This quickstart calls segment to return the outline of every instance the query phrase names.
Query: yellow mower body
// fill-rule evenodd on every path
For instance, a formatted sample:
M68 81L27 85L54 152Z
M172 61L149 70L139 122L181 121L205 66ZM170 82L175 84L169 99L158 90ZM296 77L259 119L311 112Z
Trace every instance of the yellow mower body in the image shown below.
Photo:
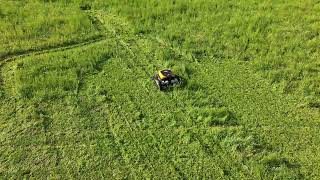
M167 77L162 73L162 70L159 70L158 73L159 77L161 80Z

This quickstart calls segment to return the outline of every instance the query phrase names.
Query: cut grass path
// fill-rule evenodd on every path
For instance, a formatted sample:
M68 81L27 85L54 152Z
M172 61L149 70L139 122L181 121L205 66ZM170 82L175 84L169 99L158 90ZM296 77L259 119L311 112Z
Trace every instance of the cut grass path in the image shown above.
M51 53L61 51L77 48L89 45L100 42L106 40L106 37L104 36L100 36L93 38L84 40L80 42L70 43L65 44L52 47L47 47L43 49L37 50L30 50L20 53L14 54L16 55L11 55L3 57L0 58L0 68L5 64L9 62L13 61L19 58L22 58L30 56L35 56L43 54Z

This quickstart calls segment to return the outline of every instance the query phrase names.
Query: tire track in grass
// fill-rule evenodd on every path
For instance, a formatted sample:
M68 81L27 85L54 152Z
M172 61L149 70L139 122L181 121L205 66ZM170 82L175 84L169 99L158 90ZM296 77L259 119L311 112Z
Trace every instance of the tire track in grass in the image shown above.
M85 11L86 15L87 14L88 18L92 23L95 28L101 32L101 34L97 36L84 39L79 42L69 42L62 44L50 47L39 47L39 49L33 49L24 51L14 54L7 55L2 57L0 57L0 88L2 87L3 83L2 75L1 70L4 65L8 63L17 60L15 59L23 58L31 56L36 56L38 55L52 53L61 51L65 51L70 49L79 48L93 44L99 43L107 40L104 29L101 29L101 22L96 20L97 18L93 15L95 15L93 12L89 11Z
M27 56L38 55L66 50L84 46L92 44L97 43L106 39L108 37L104 34L106 34L105 29L101 28L104 26L101 23L95 15L94 11L84 11L87 15L92 24L96 30L100 31L100 34L96 36L82 39L78 42L71 42L73 41L71 38L70 42L67 42L63 44L46 47L38 47L38 49L32 49L19 52L14 54L10 54L5 56L0 57L0 68L5 64L9 62L14 61L15 59L27 57Z
M114 129L112 123L113 125L113 120L112 122L110 117L108 122L112 133L117 140L116 143L121 150L121 153L122 157L128 165L131 170L132 173L136 173L135 169L131 168L134 167L131 165L133 165L130 161L130 159L126 158L126 155L125 150L122 145L118 142L120 141L119 138L118 134ZM115 32L113 32L114 37L119 44L129 53L129 56L131 56L131 59L136 59L138 58L127 43ZM126 118L124 118L125 123L130 132L128 132L129 136L135 141L135 145L136 144L138 149L140 149L140 152L143 152L143 154L148 154L137 144L139 144L138 139L133 132L134 132L130 124ZM146 161L153 171L155 171L155 169L151 162L150 161ZM147 75L148 73L147 71L144 67L143 70ZM147 89L145 88L145 90L149 90Z
M105 36L101 36L101 37L94 39L86 41L88 42L83 42L75 44L64 46L58 46L53 48L37 51L31 51L24 54L8 57L5 59L0 59L0 98L2 95L4 90L3 89L4 81L2 72L3 66L18 59L27 57L32 56L37 56L56 52L65 51L77 48L81 48L87 46L100 43L107 41L106 37Z
M2 58L0 58L0 68L5 65L5 64L13 61L19 58L23 58L31 56L36 56L44 54L52 53L62 51L71 50L69 49L79 48L93 44L99 43L106 40L106 36L101 36L91 39L84 40L83 42L71 44L62 45L46 49L38 50L32 50L24 53L18 54L15 55Z

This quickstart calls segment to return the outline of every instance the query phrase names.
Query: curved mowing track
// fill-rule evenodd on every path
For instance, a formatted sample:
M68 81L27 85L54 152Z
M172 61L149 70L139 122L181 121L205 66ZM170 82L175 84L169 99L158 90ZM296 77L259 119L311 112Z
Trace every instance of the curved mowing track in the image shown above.
M1 74L1 70L4 65L15 60L19 58L22 58L34 55L38 55L55 52L62 51L63 51L80 47L86 46L104 41L106 40L106 37L104 36L99 36L99 37L92 39L88 40L85 42L81 42L73 44L63 45L58 46L40 50L33 50L27 51L23 53L16 55L9 56L2 58L0 58L0 86L4 85L3 84L2 75Z
M27 57L33 55L38 55L55 52L68 50L71 49L81 47L88 45L95 44L93 43L98 43L107 39L106 38L105 36L99 36L99 37L92 39L88 40L85 42L81 42L72 44L56 46L56 47L47 48L39 50L33 50L27 51L23 53L0 58L0 68L5 64L9 62L11 62L19 58L22 58Z

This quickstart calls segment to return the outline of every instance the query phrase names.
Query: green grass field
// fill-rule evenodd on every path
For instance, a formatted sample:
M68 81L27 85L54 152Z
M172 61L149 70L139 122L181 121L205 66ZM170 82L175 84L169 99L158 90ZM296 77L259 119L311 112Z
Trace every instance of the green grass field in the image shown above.
M0 0L0 169L0 179L156 179L320 179L320 2L313 0L302 1L298 0L237 0L123 0L94 0L50 0L10 1ZM170 68L187 80L185 85L165 92L159 91L149 78L160 68Z

